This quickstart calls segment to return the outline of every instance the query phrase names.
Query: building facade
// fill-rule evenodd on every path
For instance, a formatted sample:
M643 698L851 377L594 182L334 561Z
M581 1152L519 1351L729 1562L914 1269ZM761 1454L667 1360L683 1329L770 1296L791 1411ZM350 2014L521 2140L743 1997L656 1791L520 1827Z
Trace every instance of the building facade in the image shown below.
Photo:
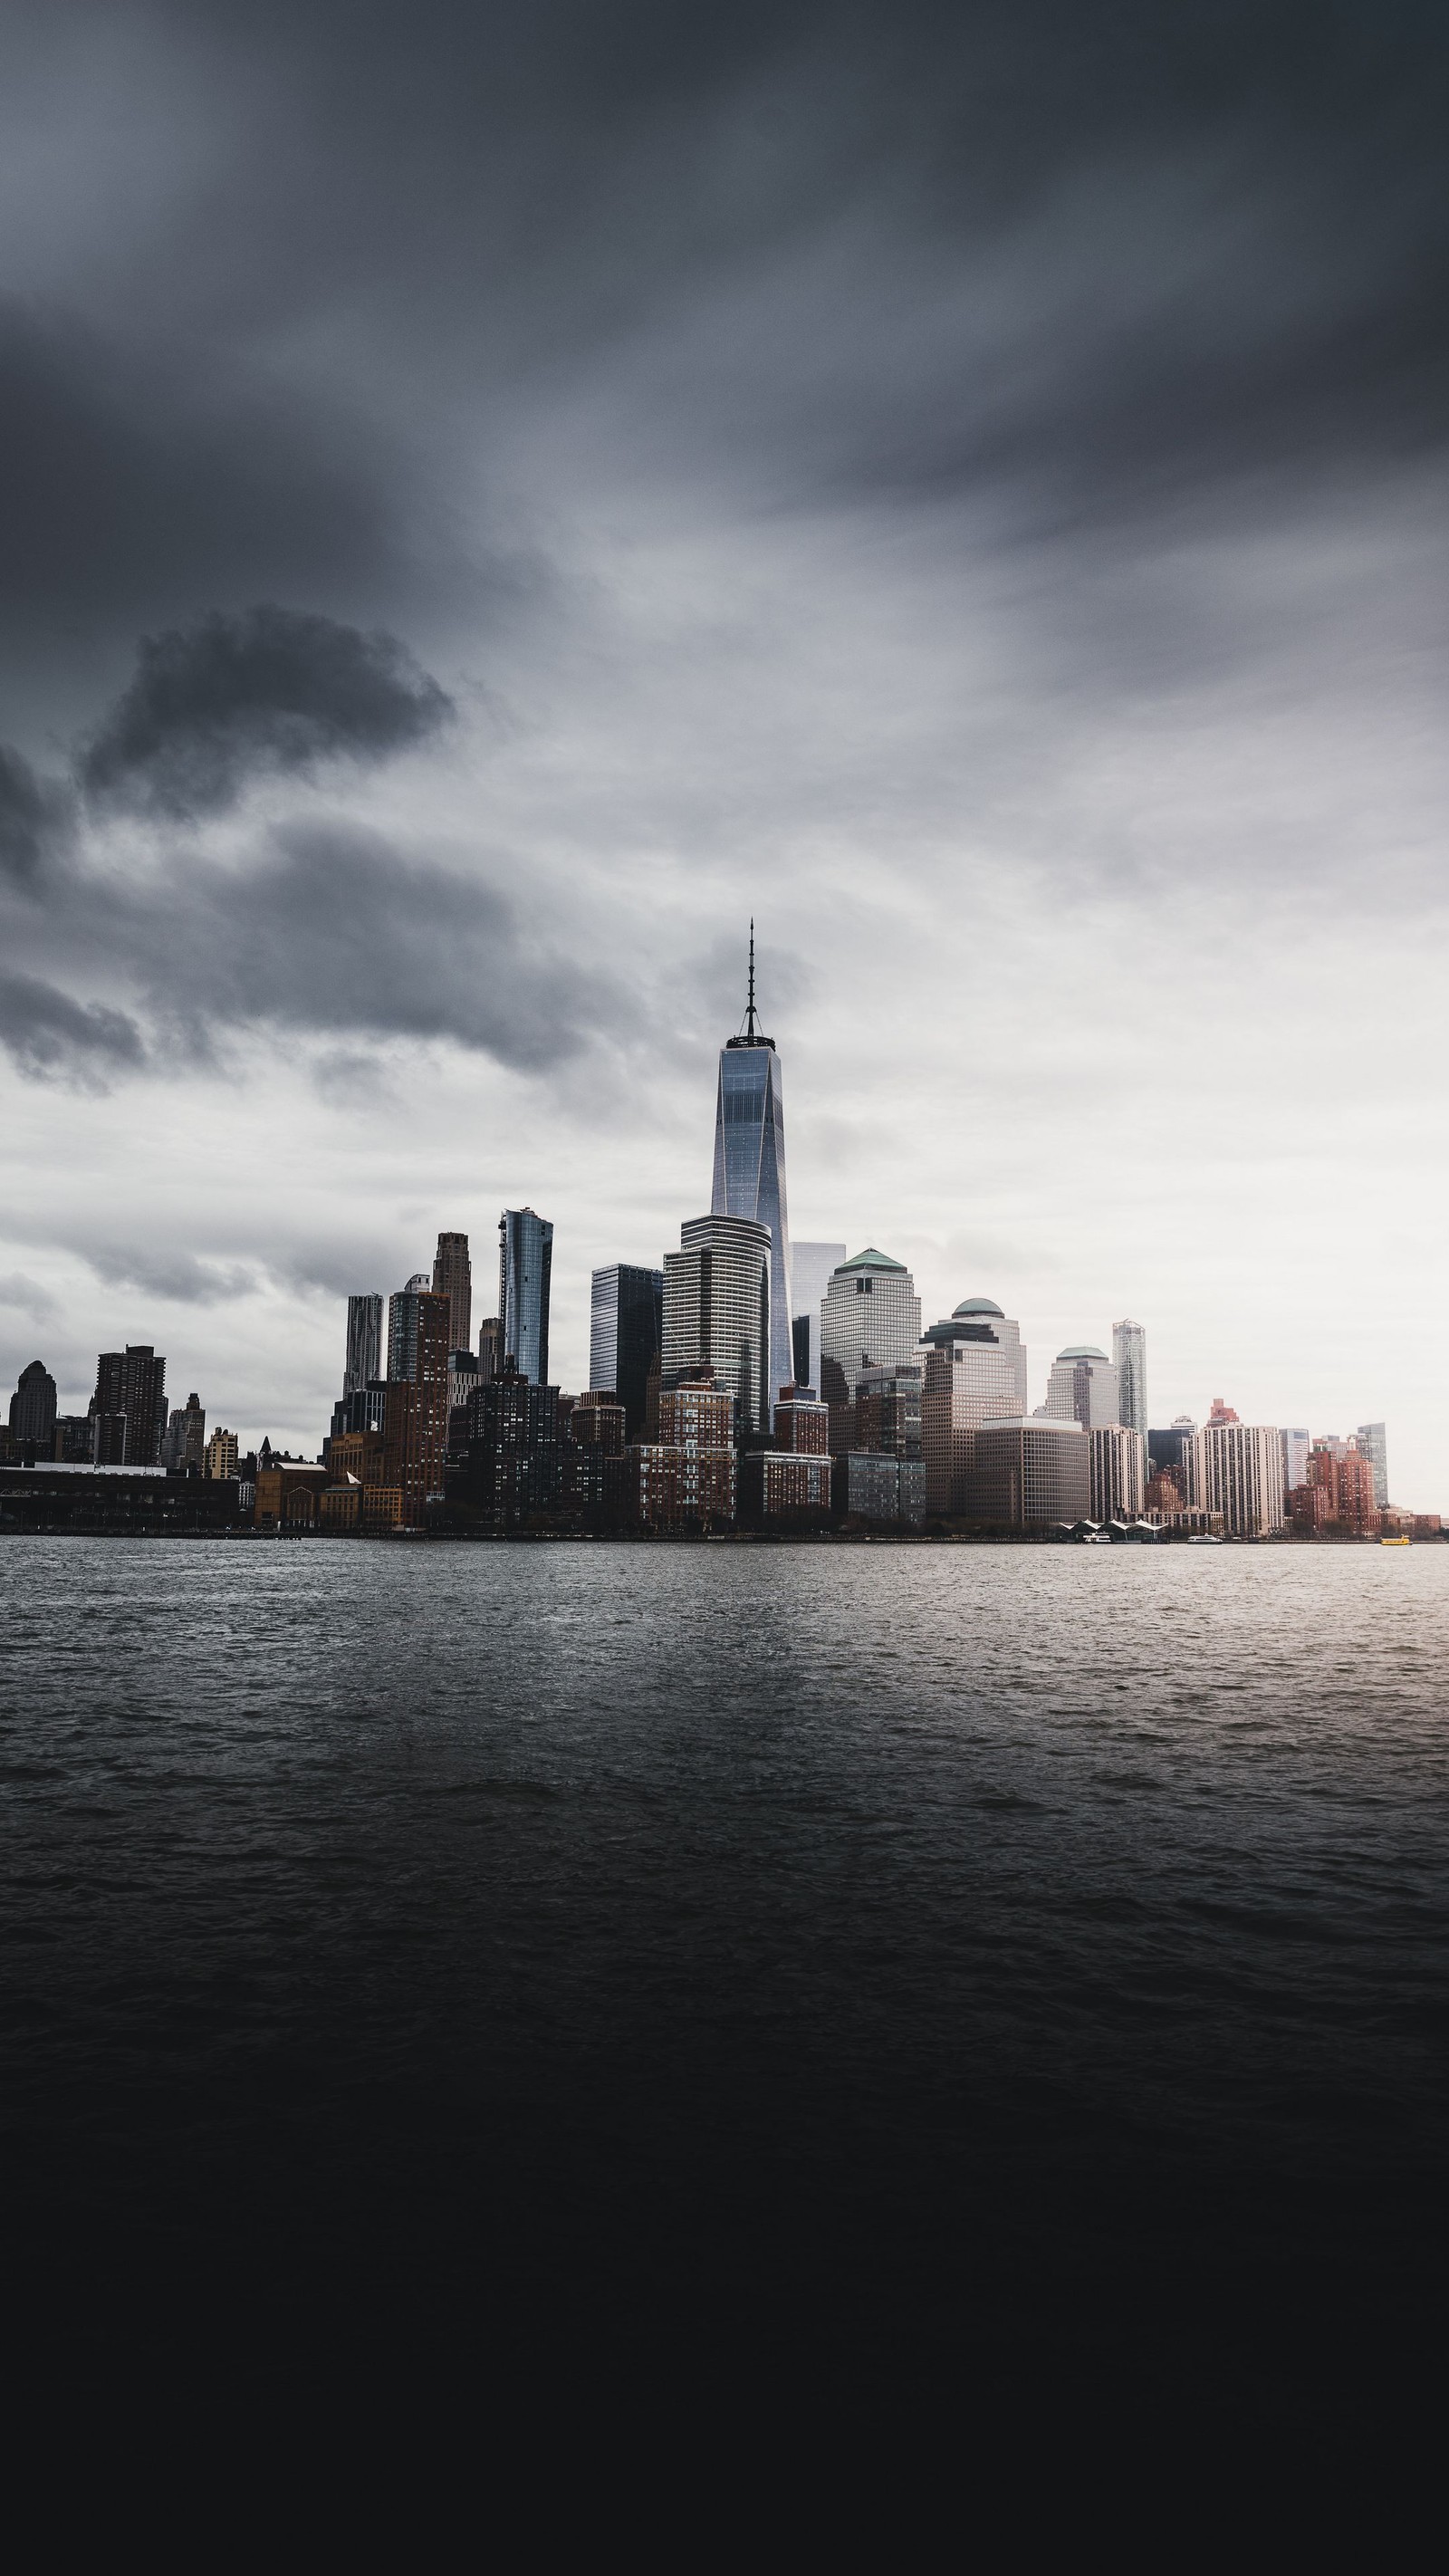
M1283 1456L1285 1493L1289 1494L1307 1483L1309 1463L1312 1445L1310 1432L1305 1428L1283 1428L1280 1434Z
M1119 1370L1097 1346L1066 1346L1053 1363L1041 1412L1048 1417L1077 1420L1086 1429L1121 1422Z
M350 1393L382 1377L382 1294L349 1294L347 1305L347 1331L343 1392Z
M560 1493L559 1391L555 1386L534 1382L506 1360L499 1377L480 1383L469 1400L466 1437L450 1463L447 1480L448 1501L486 1525L504 1531L522 1526L531 1516L552 1510Z
M769 1338L764 1379L766 1391L794 1378L790 1242L788 1221L782 1072L774 1041L758 1029L754 993L754 942L751 928L748 1007L744 1032L726 1043L719 1055L711 1214L761 1223L769 1233Z
M1112 1326L1112 1360L1118 1376L1119 1421L1139 1433L1145 1443L1148 1430L1145 1345L1145 1327L1129 1319L1123 1319Z
M833 1509L844 1519L919 1530L924 1526L926 1507L926 1471L921 1459L908 1460L886 1452L852 1451L833 1458Z
M93 1431L93 1458L98 1465L156 1466L161 1438L166 1424L165 1361L151 1346L127 1346L123 1352L102 1353L98 1358L97 1381L90 1408Z
M57 1383L38 1359L23 1368L9 1405L9 1426L13 1444L33 1444L38 1454L48 1457L53 1455L57 1417Z
M1387 1467L1386 1427L1383 1422L1359 1425L1355 1437L1359 1452L1369 1458L1372 1467L1375 1505L1381 1511L1387 1506L1389 1497Z
M1086 1428L1073 1418L1034 1416L985 1421L974 1434L972 1467L967 1480L969 1516L991 1525L1045 1531L1090 1516L1091 1492L1090 1442Z
M591 1273L590 1389L616 1394L625 1411L629 1439L639 1438L644 1426L648 1379L662 1349L663 1272L640 1266L614 1263Z
M528 1208L504 1211L499 1224L499 1315L501 1323L501 1367L510 1361L519 1373L539 1385L547 1383L553 1225Z
M938 1516L968 1511L967 1478L973 1465L975 1431L989 1418L1025 1416L1027 1409L1027 1358L1018 1327L991 1299L975 1294L963 1300L950 1317L927 1329L920 1343L925 1357L922 1400L922 1449L926 1470L927 1509Z
M830 1276L821 1306L819 1391L826 1402L853 1401L859 1376L867 1369L904 1367L915 1363L921 1336L920 1301L906 1266L872 1247L840 1264Z
M440 1231L437 1240L432 1278L433 1292L448 1296L450 1307L450 1349L459 1351L471 1348L472 1285L468 1235L463 1232Z
M425 1290L399 1292L412 1308L406 1320L413 1374L405 1377L393 1371L387 1382L383 1414L384 1464L382 1482L402 1496L401 1516L406 1527L425 1526L428 1506L443 1498L448 1439L448 1367L450 1312L448 1297Z
M236 1478L238 1473L239 1445L237 1434L223 1427L218 1427L207 1442L204 1475L211 1480L227 1480Z
M205 1414L196 1391L188 1394L187 1407L171 1412L161 1451L161 1462L172 1472L203 1473L205 1460Z
M1263 1538L1281 1531L1285 1523L1282 1444L1278 1426L1249 1426L1235 1420L1209 1422L1184 1445L1182 1459L1188 1506L1220 1522L1224 1537Z
M735 1400L738 1434L768 1430L770 1415L771 1286L772 1242L768 1226L750 1219L713 1215L682 1224L680 1252L666 1255L663 1269L661 1385L666 1390L688 1371L712 1367L718 1384Z
M1141 1432L1125 1425L1098 1425L1088 1431L1091 1483L1090 1516L1099 1522L1140 1520L1146 1504L1146 1446Z

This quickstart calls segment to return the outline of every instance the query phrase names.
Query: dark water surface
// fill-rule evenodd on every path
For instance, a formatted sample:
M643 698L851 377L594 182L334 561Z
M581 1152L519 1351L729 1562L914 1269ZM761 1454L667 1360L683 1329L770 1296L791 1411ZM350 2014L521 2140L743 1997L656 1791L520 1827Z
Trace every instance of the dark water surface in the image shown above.
M302 2391L323 2376L487 2372L507 2353L528 2385L773 2385L813 2399L1042 2400L1343 2428L1372 2397L1413 2415L1444 2300L1449 1752L1449 1550L257 1545L0 1539L7 2183L13 2282L41 2368L81 2384L140 2369Z

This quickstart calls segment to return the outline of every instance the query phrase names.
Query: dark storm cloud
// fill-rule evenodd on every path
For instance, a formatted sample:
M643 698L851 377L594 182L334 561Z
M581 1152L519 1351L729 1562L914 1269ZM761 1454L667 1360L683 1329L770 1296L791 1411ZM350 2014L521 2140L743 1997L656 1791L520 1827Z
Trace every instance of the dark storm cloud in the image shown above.
M138 1069L145 1060L145 1047L138 1025L127 1013L99 1004L81 1004L49 983L24 974L0 976L0 1041L22 1072L35 1077L69 1078L91 1088L120 1072Z
M224 1302L251 1293L257 1285L256 1272L244 1265L223 1263L196 1257L183 1251L115 1245L98 1250L88 1242L80 1249L87 1264L107 1287L138 1291L179 1303L206 1305Z
M364 634L324 616L263 604L235 617L216 612L191 627L144 639L135 678L84 753L80 774L88 794L179 818L217 810L232 802L254 775L310 773L326 758L380 760L426 739L452 715L451 700L392 635Z
M19 754L0 742L0 879L21 890L35 890L45 863L69 835L72 798L54 781L41 780Z

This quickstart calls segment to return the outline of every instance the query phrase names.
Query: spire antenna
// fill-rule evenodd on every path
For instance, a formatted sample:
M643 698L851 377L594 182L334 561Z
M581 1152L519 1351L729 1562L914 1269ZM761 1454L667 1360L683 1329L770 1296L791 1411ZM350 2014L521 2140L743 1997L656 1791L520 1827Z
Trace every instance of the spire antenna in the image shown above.
M750 920L747 1037L753 1042L756 1033L755 977L754 924L752 916Z

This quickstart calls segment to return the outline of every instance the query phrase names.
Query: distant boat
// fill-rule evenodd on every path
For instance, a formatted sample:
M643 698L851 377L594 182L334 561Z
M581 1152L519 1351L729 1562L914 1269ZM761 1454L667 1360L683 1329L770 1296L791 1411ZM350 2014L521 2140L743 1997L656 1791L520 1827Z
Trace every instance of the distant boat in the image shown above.
M1215 1534L1196 1533L1189 1536L1188 1544L1209 1545L1218 1545L1223 1543L1222 1537Z
M1109 1533L1105 1529L1085 1532L1081 1543L1086 1544L1112 1545L1113 1541Z
M1407 1535L1381 1536L1380 1545L1386 1547L1408 1547L1413 1543Z

